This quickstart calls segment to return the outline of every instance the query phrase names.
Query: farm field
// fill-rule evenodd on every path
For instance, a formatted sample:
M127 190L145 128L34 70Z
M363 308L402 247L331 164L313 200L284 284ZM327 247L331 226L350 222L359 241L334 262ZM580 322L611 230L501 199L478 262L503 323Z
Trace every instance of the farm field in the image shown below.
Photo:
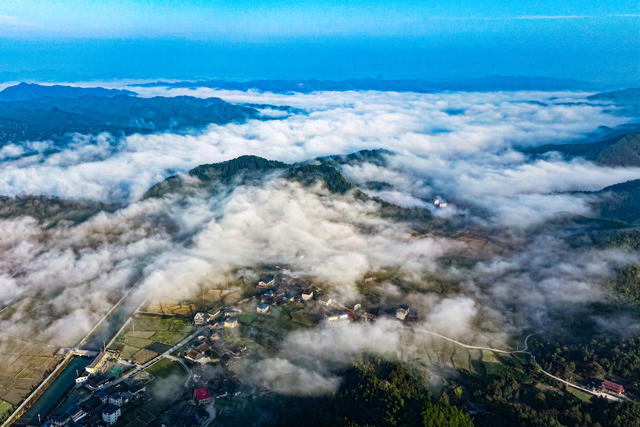
M42 344L28 342L8 337L1 337L0 342L0 363L3 367L0 373L0 399L11 405L18 405L46 375L52 369L62 360L62 356L56 355L56 348ZM7 405L1 404L0 412Z
M13 409L13 405L10 404L10 403L3 400L0 400L0 422L4 421L11 413Z
M133 317L127 327L116 339L111 349L119 352L121 358L139 364L144 363L157 355L159 350L176 344L191 333L193 329L190 321L179 317L168 317L144 314Z

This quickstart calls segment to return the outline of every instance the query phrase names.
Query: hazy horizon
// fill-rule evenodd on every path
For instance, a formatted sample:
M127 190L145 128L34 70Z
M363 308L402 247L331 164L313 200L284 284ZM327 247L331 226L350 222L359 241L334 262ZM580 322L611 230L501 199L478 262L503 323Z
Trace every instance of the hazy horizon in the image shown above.
M386 79L416 78L438 80L504 75L542 76L582 80L611 85L636 84L640 71L640 8L637 2L622 0L610 2L562 2L541 1L534 4L513 4L502 0L488 7L472 1L454 4L441 1L427 4L406 0L391 5L365 0L345 2L308 2L303 5L288 1L222 4L197 1L167 2L119 1L98 5L85 1L66 2L29 0L25 2L0 5L0 75L5 80L31 79L38 80L138 79L145 78L188 79L220 78L228 80L316 78L338 80L382 75Z

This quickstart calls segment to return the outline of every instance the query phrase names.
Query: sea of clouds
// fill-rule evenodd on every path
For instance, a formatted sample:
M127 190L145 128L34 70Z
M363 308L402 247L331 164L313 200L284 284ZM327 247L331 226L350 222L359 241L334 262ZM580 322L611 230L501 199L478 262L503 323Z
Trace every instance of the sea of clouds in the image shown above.
M370 165L345 171L349 178L356 180L396 173L396 186L403 185L395 193L379 194L398 204L420 204L420 198L436 194L476 204L495 212L496 219L511 225L526 225L537 219L544 220L561 212L588 213L588 201L578 196L557 195L562 192L597 190L612 184L640 177L640 169L599 167L582 160L565 161L552 156L532 161L512 147L576 140L602 126L616 126L629 119L611 114L608 106L583 103L586 94L520 92L419 94L383 92L323 92L308 94L273 94L267 93L132 87L144 96L163 95L217 96L232 102L294 106L301 111L267 120L251 120L243 124L214 125L202 130L180 135L172 133L130 136L117 139L107 134L91 137L79 135L62 151L50 154L51 142L35 141L22 146L14 144L3 147L0 153L0 195L47 194L70 198L89 198L107 201L135 201L152 185L172 174L186 171L200 164L224 161L245 154L253 154L275 160L295 162L332 154L344 154L363 149L385 148L398 154L390 171L380 171ZM20 156L22 151L36 154Z
M0 327L5 335L28 337L60 346L74 345L126 291L138 302L151 297L176 299L191 297L203 283L223 283L235 268L263 264L282 264L330 285L329 292L345 303L356 303L360 297L355 282L368 272L390 267L428 292L434 285L424 273L436 274L456 286L439 293L417 292L405 295L392 283L383 284L384 302L406 301L421 312L421 326L470 342L509 347L524 328L543 327L546 310L553 306L602 300L605 293L602 284L616 268L637 261L634 255L614 250L572 250L560 237L544 235L532 239L521 231L562 214L590 215L591 196L569 192L595 190L640 176L640 169L602 167L581 159L568 160L552 155L532 161L514 147L580 140L601 126L618 126L629 119L611 114L611 106L583 103L586 94L526 92L421 94L382 92L323 92L308 94L289 94L133 87L144 96L218 96L230 102L294 106L299 112L289 113L263 108L263 118L179 134L164 133L123 137L74 135L63 149L51 153L52 142L39 140L0 148L0 195L40 194L92 199L121 205L115 212L103 212L77 225L63 222L54 226L25 216L0 221L0 303L17 309L0 317ZM473 268L443 267L436 261L445 255L479 252L472 244L450 236L416 235L409 225L380 216L377 202L347 195L335 195L318 186L309 188L275 177L261 186L242 185L221 194L139 200L148 188L166 177L200 165L251 154L288 162L306 161L319 156L379 148L393 151L384 166L367 163L345 166L341 172L356 185L378 180L391 185L389 189L368 192L398 205L430 207L432 198L441 197L452 202L449 208L435 212L448 218L475 208L487 213L473 220L476 227L513 231L512 249L499 251L483 248ZM337 329L325 325L287 337L277 355L246 373L255 383L283 392L312 394L334 390L339 382L328 367L366 351L407 358L425 351L424 337L418 339L397 322L387 320L370 324L353 324ZM417 341L398 355L398 342Z

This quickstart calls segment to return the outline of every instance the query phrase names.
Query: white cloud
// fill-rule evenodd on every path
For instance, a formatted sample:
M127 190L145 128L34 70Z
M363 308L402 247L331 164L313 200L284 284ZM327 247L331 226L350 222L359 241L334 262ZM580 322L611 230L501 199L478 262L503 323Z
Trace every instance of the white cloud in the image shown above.
M135 200L154 183L173 173L185 171L200 164L227 160L247 153L290 162L305 160L322 155L345 153L367 148L386 148L402 154L401 160L416 165L423 181L432 180L432 184L456 193L455 198L475 199L485 196L514 196L521 193L596 189L617 181L640 176L639 169L622 169L598 168L589 163L543 160L529 164L522 155L510 149L513 144L532 145L578 137L600 125L617 125L625 119L606 114L601 107L586 105L561 105L560 101L580 101L584 93L538 93L534 92L425 94L366 92L324 92L289 95L267 93L132 87L146 94L222 96L229 101L286 104L308 111L276 120L252 120L244 124L214 125L199 133L184 135L169 134L135 135L116 141L105 135L93 138L76 137L75 142L62 152L46 156L42 154L4 162L0 175L0 194L46 193L69 197L85 197L103 200L125 199ZM431 186L412 183L411 196L420 197L430 194ZM393 178L383 171L379 179L408 180L399 173ZM448 114L449 109L462 110L463 114Z
M403 293L391 281L381 286L382 299L391 306L404 298L421 313L421 326L471 342L506 343L512 327L521 326L516 314L502 309L511 303L530 315L556 304L601 300L604 292L600 285L616 267L636 259L618 251L570 252L561 241L543 236L526 243L519 230L566 213L588 215L590 197L566 192L598 189L617 182L640 177L640 168L604 168L582 160L566 161L553 157L532 161L513 149L514 144L531 145L577 138L602 125L619 125L624 119L607 114L601 107L585 105L558 105L556 101L581 101L585 94L516 92L512 93L419 94L364 92L321 93L288 95L187 89L166 91L170 94L220 95L230 101L287 104L307 111L280 119L210 127L191 134L134 135L118 140L107 134L91 137L77 135L60 153L44 154L52 143L34 141L23 147L38 154L9 160L22 154L20 145L7 145L0 150L0 194L46 193L67 197L131 202L114 213L101 213L78 225L62 223L52 228L25 216L0 221L0 302L14 302L17 311L0 319L0 328L20 336L31 336L59 345L71 344L95 323L130 286L137 285L135 297L187 298L204 282L225 282L233 268L263 264L283 264L318 281L344 303L361 299L354 282L368 272L389 267L424 291L433 285L424 275L436 273L453 282L436 293ZM440 256L476 248L451 238L417 235L405 224L380 217L377 203L359 200L350 195L332 195L318 187L307 188L275 177L260 187L239 186L223 196L198 196L177 204L175 199L137 200L156 181L201 164L222 161L247 153L290 162L346 152L382 147L397 152L386 167L365 164L345 167L343 173L356 184L382 180L392 187L373 192L382 198L404 206L424 206L437 195L452 203L448 215L467 212L468 205L489 211L488 226L520 251L494 250L488 244L472 255L482 259L473 269L441 268L435 262ZM278 354L249 373L256 382L282 392L310 394L334 390L339 382L325 365L346 362L364 350L397 357L399 351L424 352L424 336L416 346L406 346L408 331L392 318L373 323L301 330L287 337ZM143 89L145 95L157 94L160 89Z

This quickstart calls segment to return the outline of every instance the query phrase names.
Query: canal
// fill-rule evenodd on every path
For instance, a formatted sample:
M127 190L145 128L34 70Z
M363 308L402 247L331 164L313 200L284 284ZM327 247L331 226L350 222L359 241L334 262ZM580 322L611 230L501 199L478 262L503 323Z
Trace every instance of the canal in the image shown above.
M18 421L15 425L38 425L38 414L40 414L43 423L49 413L64 396L69 389L74 385L77 372L81 372L91 362L91 358L77 356L72 358L70 362L60 374L38 399L35 403Z
M102 350L104 345L109 342L115 333L124 325L128 318L132 316L140 304L139 300L132 298L126 298L121 304L111 315L108 319L106 319L91 338L82 348L86 350L98 351Z

